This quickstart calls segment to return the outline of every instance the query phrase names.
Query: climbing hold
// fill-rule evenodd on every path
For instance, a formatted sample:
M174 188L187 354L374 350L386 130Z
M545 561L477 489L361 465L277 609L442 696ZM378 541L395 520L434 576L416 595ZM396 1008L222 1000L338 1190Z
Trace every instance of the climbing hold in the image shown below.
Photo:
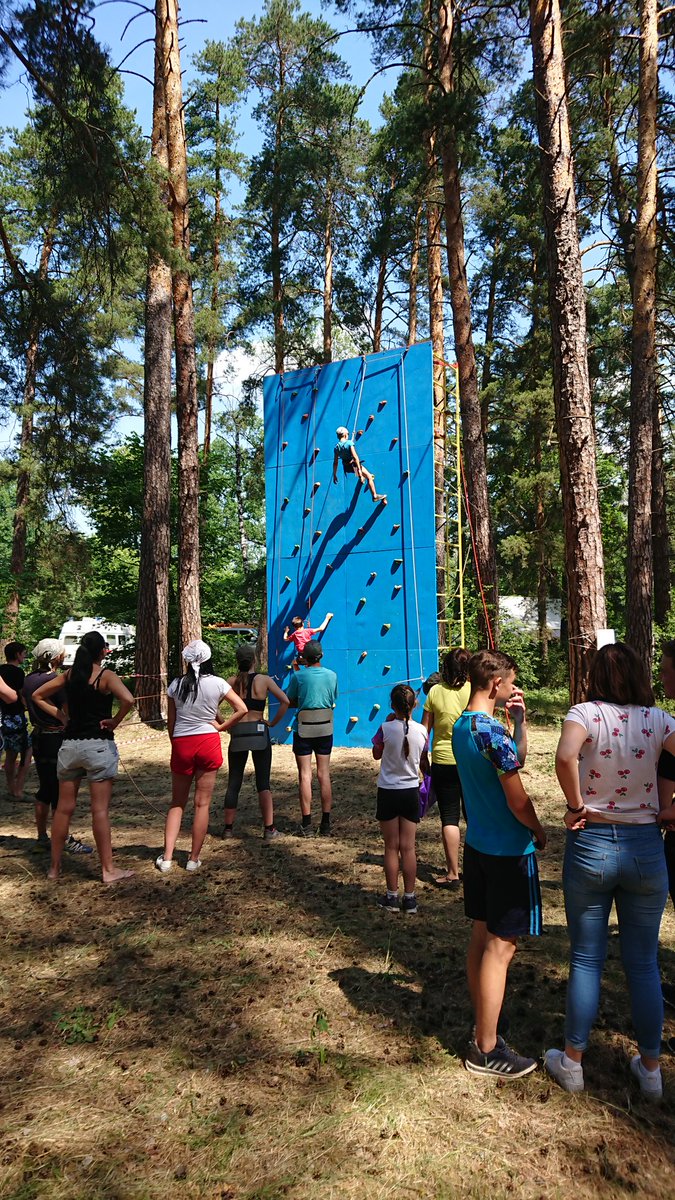
M316 539L323 535L321 530L316 530L314 533L314 539Z
M358 662L361 663L367 656L368 652L364 650L359 657Z
M400 590L402 585L395 585L393 590L395 594L396 593Z
M365 533L365 528L363 527L359 527L357 531L359 536L363 536Z
M283 441L281 447L282 450L286 450L284 449L287 448L288 444L288 441Z
M364 605L365 605L366 601L366 599L365 597L361 597L359 600L359 604Z
M387 399L382 399L378 404L378 411L380 411L385 407L387 403Z
M356 431L356 437L360 437L363 435L364 431L363 429L360 429Z
M403 562L403 558L397 558L393 560L395 566L401 565Z
M386 673L390 671L391 670L391 666L389 665L385 665L383 668L383 673Z
M367 419L367 426L375 420L374 414L369 414L368 418Z
M375 711L379 711L381 706L379 703L375 703L373 706L373 708Z
M309 416L309 413L303 413L301 419L303 422L307 420Z
M408 478L410 473L407 469L406 471L404 471L402 475L402 479L404 480Z
M305 517L310 514L312 508L306 507L303 514Z
M398 441L398 437L393 437L390 444L390 449L391 449L396 445Z
M291 577L287 576L285 576L285 581L286 583L290 583L291 581Z
M374 571L372 573L371 571L370 578L371 580L375 578L376 578L377 573Z
M300 544L296 544L295 543L293 552L295 553L299 552L300 548Z
M291 392L291 398L295 397L298 393L297 389L292 391Z
M344 387L345 391L350 385L350 381L348 378L345 383Z
M320 453L320 449L319 447L315 447L313 453L313 457L317 458Z
M360 720L358 716L350 716L349 720L350 720L351 723L356 723Z
M326 564L326 568L327 570L332 572L334 569L333 564Z
M285 727L287 732L292 732L292 727L293 726L289 725Z
M398 524L394 524L392 527L392 534L396 532L400 529L400 523Z
M383 630L387 631L391 629L391 623L383 623L382 628Z
M316 493L321 486L321 482L316 482L313 486L312 490L313 494Z

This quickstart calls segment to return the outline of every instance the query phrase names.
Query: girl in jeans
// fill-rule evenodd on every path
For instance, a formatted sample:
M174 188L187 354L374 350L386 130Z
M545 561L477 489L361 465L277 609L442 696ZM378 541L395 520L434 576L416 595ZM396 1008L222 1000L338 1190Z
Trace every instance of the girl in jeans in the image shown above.
M658 1101L663 1093L659 1061L663 1016L663 1006L657 958L658 935L668 887L664 850L657 820L659 808L656 775L657 762L662 749L675 750L675 720L655 706L650 679L636 652L626 645L619 643L600 648L591 665L586 702L573 707L566 716L556 756L556 772L567 801L565 823L568 830L563 872L565 904L571 946L564 1051L549 1049L545 1055L545 1067L567 1091L584 1090L582 1059L597 1012L612 904L616 904L622 961L629 988L632 1017L639 1050L629 1064L644 1096Z

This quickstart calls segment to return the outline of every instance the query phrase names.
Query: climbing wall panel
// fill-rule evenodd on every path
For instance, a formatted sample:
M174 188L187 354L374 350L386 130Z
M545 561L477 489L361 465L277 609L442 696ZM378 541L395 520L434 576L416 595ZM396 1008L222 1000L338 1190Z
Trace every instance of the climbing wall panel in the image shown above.
M294 646L283 641L283 631L293 615L302 615L316 628L329 610L335 615L323 637L324 664L338 673L340 696L335 722L335 745L366 746L388 708L389 691L396 682L409 681L415 689L437 665L437 647L434 519L432 350L428 342L405 351L387 352L267 378L264 385L269 649L269 670L284 686L294 657ZM377 491L387 495L387 505L373 503L368 487L338 466L338 484L333 483L333 455L340 424L354 434L358 455L375 477ZM291 740L285 723L274 730L278 741Z

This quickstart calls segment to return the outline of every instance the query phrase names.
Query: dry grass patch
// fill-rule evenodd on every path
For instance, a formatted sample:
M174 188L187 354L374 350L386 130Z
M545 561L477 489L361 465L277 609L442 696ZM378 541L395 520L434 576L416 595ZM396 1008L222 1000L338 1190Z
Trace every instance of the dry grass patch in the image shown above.
M366 752L341 750L334 753L335 835L331 840L296 839L297 799L293 758L287 747L275 750L274 781L279 826L290 835L270 847L262 844L252 781L244 785L237 840L208 839L201 873L160 875L152 866L160 847L169 780L165 739L125 731L119 740L125 767L114 793L114 837L120 863L136 867L137 876L117 889L102 888L90 858L69 858L61 885L46 883L44 858L33 852L32 807L3 801L0 881L4 950L0 987L0 1057L2 1152L0 1195L16 1200L155 1200L170 1192L206 1200L375 1200L405 1196L447 1200L456 1197L580 1198L673 1196L672 1066L665 1062L666 1101L656 1109L645 1109L629 1081L630 1021L615 937L611 941L601 1014L587 1061L587 1093L570 1098L540 1073L519 1082L499 1083L469 1077L460 1062L470 1017L462 970L468 933L460 896L436 890L429 880L442 859L437 815L432 813L419 828L419 917L393 919L373 905L382 884L382 849L373 815L375 767ZM554 732L533 732L527 784L551 829L551 847L541 861L547 934L522 945L512 972L507 1001L515 1046L535 1055L561 1040L567 951L561 890L561 803L552 774ZM675 982L675 926L669 909L664 919L663 954L665 972ZM74 828L84 837L88 824L83 810ZM214 835L222 818L214 805Z

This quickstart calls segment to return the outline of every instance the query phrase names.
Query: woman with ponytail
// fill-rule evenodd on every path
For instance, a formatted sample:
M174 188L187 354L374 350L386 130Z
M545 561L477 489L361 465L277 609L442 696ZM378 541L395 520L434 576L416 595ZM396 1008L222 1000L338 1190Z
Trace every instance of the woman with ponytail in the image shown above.
M156 867L165 874L173 868L173 856L185 809L194 779L195 787L191 850L185 869L194 873L201 865L200 854L208 828L210 804L218 771L223 761L220 733L229 729L246 714L246 706L225 680L214 673L210 646L196 638L183 649L182 656L187 668L185 674L173 680L168 689L168 731L171 743L172 798L166 821L164 848L156 860ZM226 698L235 715L224 722L219 720L219 706Z
M93 832L101 865L103 883L114 884L134 874L113 865L109 812L113 780L117 774L118 754L114 739L114 731L134 705L134 698L114 671L101 665L109 647L100 633L92 631L82 637L71 669L61 676L56 676L33 693L34 704L65 729L57 761L59 788L58 805L52 821L50 880L59 878L63 851L81 782L86 774L89 784ZM112 717L113 699L118 701L118 712Z
M381 762L378 780L376 817L379 821L385 847L384 862L386 893L378 901L379 906L392 913L416 914L417 910L415 887L417 861L415 848L416 828L419 821L419 766L428 771L427 753L428 735L426 729L411 718L417 702L416 694L409 685L400 682L392 690L390 700L393 711L372 739L374 760ZM398 895L398 880L399 868L403 876L404 892L402 902Z
M429 689L423 715L423 724L430 733L433 729L433 743L431 761L431 777L438 804L447 872L433 880L440 887L455 889L460 888L459 859L460 836L459 823L462 794L458 771L452 748L452 732L455 722L464 710L469 700L468 664L471 656L467 649L457 648L449 651L444 657L441 669L441 679Z
M251 644L240 644L236 651L238 674L228 681L233 691L246 705L246 713L231 734L228 750L228 786L225 798L225 824L223 838L232 838L239 794L250 749L252 756L263 825L263 841L270 842L282 836L274 825L273 801L270 786L272 751L269 730L282 720L289 706L288 698L270 676L255 671L256 647ZM271 723L263 717L269 693L278 700L278 708L274 719Z

